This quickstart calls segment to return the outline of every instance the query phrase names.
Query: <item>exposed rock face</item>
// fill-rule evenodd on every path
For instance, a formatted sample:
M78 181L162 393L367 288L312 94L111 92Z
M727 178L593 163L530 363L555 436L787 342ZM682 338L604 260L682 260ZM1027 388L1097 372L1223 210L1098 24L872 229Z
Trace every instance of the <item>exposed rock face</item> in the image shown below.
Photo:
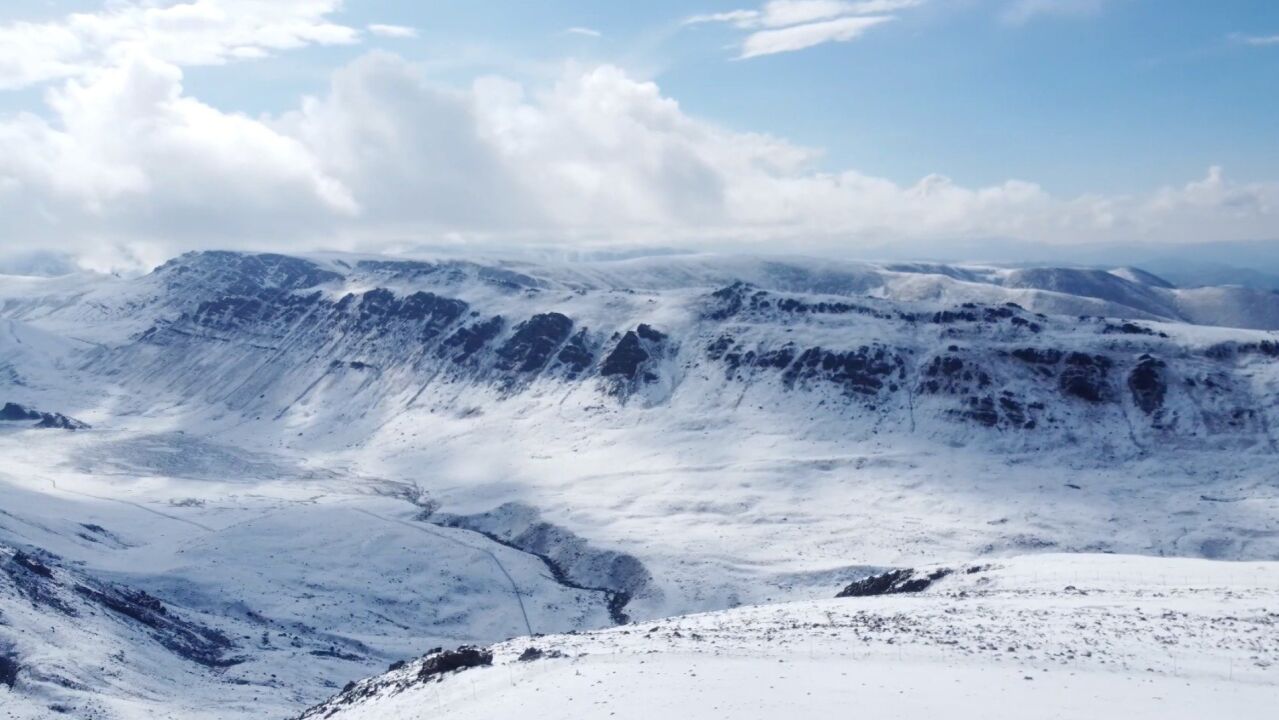
M524 373L538 372L546 367L555 353L568 339L573 327L573 321L561 313L549 313L536 316L516 327L514 334L497 351L499 369Z
M924 573L911 569L895 570L851 583L838 594L836 598L865 597L923 592L936 582L954 573L951 569L943 568Z
M12 422L29 420L34 421L38 421L42 419L41 413L29 409L24 406L13 403L6 403L0 410L0 421L10 421Z
M594 362L594 356L586 330L581 330L563 345L556 357L556 365L564 370L566 379L572 380L576 379L589 369Z
M630 330L616 339L616 343L601 364L599 373L604 382L605 392L624 401L645 386L658 383L662 378L659 366L661 361L673 353L674 349L667 335L646 324L641 324L634 330Z
M493 656L491 651L473 646L464 646L452 651L442 651L426 658L418 672L417 678L420 682L424 682L441 679L443 675L471 668L487 666L492 664Z
M90 425L58 413L40 412L15 403L7 403L0 410L0 421L16 422L25 421L37 421L33 427L43 429L62 429L71 431L89 429Z
M504 325L503 319L498 316L460 328L443 342L437 354L441 357L447 357L456 363L461 364L469 360L484 347L498 337Z
M615 346L601 366L601 375L605 377L613 377L620 376L625 379L634 381L638 378L640 368L651 356L645 349L644 344L636 331L628 331Z
M15 687L21 667L18 656L12 651L0 645L0 684L11 689Z
M785 372L783 378L787 386L809 384L815 381L830 383L841 388L845 396L875 396L885 389L896 391L898 386L892 381L905 379L905 363L902 356L883 346L875 345L842 352L823 349L819 347L805 350Z
M140 631L177 657L213 668L222 668L238 664L242 661L231 654L236 647L232 640L219 630L188 619L171 611L157 598L141 590L102 581L63 566L57 557L49 554L14 551L6 559L4 552L7 548L0 546L0 583L9 583L30 603L67 617L99 616L105 613L134 629Z
M1061 373L1059 384L1064 395L1081 399L1091 403L1101 403L1110 399L1111 394L1108 379L1109 372L1114 363L1109 358L1104 356L1073 352L1066 356L1064 368Z
M1138 364L1129 375L1128 385L1133 397L1134 401L1147 415L1151 415L1163 407L1168 388L1166 380L1164 376L1167 365L1163 361L1148 355L1143 355L1139 360Z
M1223 441L1269 445L1279 440L1265 437L1279 422L1260 400L1251 365L1279 358L1279 341L1247 339L1194 349L1139 322L1092 316L1041 315L1014 303L912 304L852 293L874 291L875 281L850 289L846 281L783 277L795 290L764 289L742 281L669 299L661 291L609 290L593 297L587 283L572 287L506 268L458 262L360 261L337 272L301 259L210 254L177 259L156 273L176 299L158 304L183 309L122 346L101 351L95 366L128 386L199 395L255 417L282 419L295 409L383 419L401 407L468 414L496 397L502 403L558 391L566 408L656 407L688 397L713 399L725 408L780 406L800 417L832 416L819 421L828 429L844 421L859 435L897 431L920 432L945 442L995 441L1022 450L1046 443L1115 442L1114 426L1144 449L1152 431L1166 441L1202 448ZM1150 421L1128 432L1126 392ZM54 417L45 427L77 426Z

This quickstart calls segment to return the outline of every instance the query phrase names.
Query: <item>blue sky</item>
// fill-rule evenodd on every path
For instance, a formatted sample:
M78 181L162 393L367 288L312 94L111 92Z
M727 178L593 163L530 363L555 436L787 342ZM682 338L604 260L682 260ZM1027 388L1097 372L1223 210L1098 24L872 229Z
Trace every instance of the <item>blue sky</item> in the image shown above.
M676 145L710 133L718 148L744 142L755 153L749 167L766 166L798 195L826 175L854 172L859 180L831 191L828 228L856 214L859 201L877 197L861 178L890 183L911 202L939 175L968 195L946 200L935 223L898 230L894 218L915 212L904 203L898 215L848 225L848 232L939 236L1027 234L1029 241L1046 240L1063 226L1085 240L1151 240L1161 232L1160 221L1183 227L1186 219L1144 217L1116 233L1116 212L1149 214L1170 206L1203 210L1202 186L1208 186L1221 216L1235 223L1243 207L1253 219L1208 240L1279 238L1274 204L1279 168L1279 3L1268 0L740 0L609 2L572 1L259 0L8 0L0 10L0 37L32 43L27 56L49 53L47 66L8 57L12 79L0 94L0 121L27 113L41 118L56 146L78 132L48 93L93 84L113 65L154 56L150 71L172 66L176 91L220 113L257 119L292 144L291 120L311 97L336 99L335 79L352 66L371 87L381 87L370 73L410 66L416 87L468 96L488 77L519 85L526 107L507 110L551 113L553 90L606 67L623 94L651 82L661 103L678 103L678 123L691 123ZM252 55L228 54L249 30L213 20L175 43L210 43L212 57L186 56L160 37L176 23L137 25L144 12L186 6L231 16L298 36L282 46L262 34ZM110 42L63 50L56 32L73 26L71 12L112 19ZM704 163L692 171L724 199L736 195L722 149L691 149ZM694 235L779 225L778 217L746 220L683 214L674 223ZM315 151L316 183L338 183L351 198L336 203L365 219L373 216L334 160ZM598 236L610 216L623 228L645 207L666 206L649 198L626 205L633 214L590 213L589 222L548 225ZM986 213L983 187L1015 196L1019 214L972 220L950 204ZM565 172L579 178L586 163L596 179L623 160L590 153L564 161ZM799 169L768 154L760 135L798 152L812 150ZM425 223L431 232L489 232L493 229ZM106 195L154 185L114 180ZM553 164L568 150L538 149ZM1195 217L1196 228L1214 228L1214 217ZM1030 182L1038 194L1025 193L1009 181ZM672 196L669 188L626 189ZM395 62L369 64L370 52ZM0 82L8 65L0 49ZM593 195L581 201L612 207ZM1077 211L1091 201L1087 222ZM114 177L119 164L99 169ZM399 234L413 226L397 219ZM14 176L26 188L37 183Z
M1279 36L1279 3L1268 0L1110 0L1075 12L1045 13L1014 23L1005 14L1012 3L1001 0L939 0L895 14L897 19L853 41L735 62L741 32L729 26L679 26L688 16L755 7L751 3L663 1L637 3L570 1L416 2L377 0L349 3L340 17L353 24L385 23L416 27L419 38L377 41L403 55L432 64L440 80L467 84L476 73L528 74L557 72L562 61L609 62L655 80L690 113L742 130L772 133L825 151L831 168L853 167L905 182L939 171L963 183L986 184L1010 177L1031 178L1058 192L1123 192L1194 177L1210 165L1221 164L1240 180L1269 179L1279 166L1279 45L1251 45L1243 38ZM318 91L329 67L366 49L352 46L281 57L273 73L258 68L230 86L223 68L199 73L197 86L226 105L278 109L301 90ZM598 30L600 38L562 32L573 27Z

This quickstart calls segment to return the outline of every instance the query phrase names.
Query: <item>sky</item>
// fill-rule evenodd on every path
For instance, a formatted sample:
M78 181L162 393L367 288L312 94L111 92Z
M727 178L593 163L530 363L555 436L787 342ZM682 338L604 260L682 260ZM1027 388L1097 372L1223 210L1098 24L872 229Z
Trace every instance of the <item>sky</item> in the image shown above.
M870 256L904 248L922 256L987 244L1026 258L1038 250L1114 244L1164 247L1279 239L1279 2L1254 0L652 0L645 2L392 0L5 0L0 15L0 257L55 253L96 268L153 264L181 251L206 248L399 252L427 246L561 248L570 251L653 247Z

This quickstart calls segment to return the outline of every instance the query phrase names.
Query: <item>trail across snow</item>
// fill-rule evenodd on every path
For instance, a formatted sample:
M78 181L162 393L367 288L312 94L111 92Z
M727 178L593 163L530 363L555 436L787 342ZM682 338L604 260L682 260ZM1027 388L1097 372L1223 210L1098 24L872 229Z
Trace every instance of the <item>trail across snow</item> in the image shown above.
M489 558L509 583L513 594L519 606L520 612L529 635L534 634L519 586L499 558L492 552L486 549L473 546L437 531L432 530L422 525L406 521L382 516L364 509L356 508L356 511L381 521L402 525L429 534L456 545L468 548Z

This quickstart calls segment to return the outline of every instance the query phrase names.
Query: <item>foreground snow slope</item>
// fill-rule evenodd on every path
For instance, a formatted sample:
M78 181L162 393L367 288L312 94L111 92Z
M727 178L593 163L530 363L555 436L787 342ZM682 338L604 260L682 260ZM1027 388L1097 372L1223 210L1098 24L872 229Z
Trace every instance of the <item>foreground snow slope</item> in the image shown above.
M753 718L858 716L932 720L936 718L1272 718L1279 703L1279 564L1234 564L1108 556L1041 556L965 566L921 595L856 598L746 608L630 626L583 635L520 639L493 647L493 665L421 680L422 661L359 684L302 717L338 720L382 720L527 718ZM532 646L544 653L540 660L518 660Z

